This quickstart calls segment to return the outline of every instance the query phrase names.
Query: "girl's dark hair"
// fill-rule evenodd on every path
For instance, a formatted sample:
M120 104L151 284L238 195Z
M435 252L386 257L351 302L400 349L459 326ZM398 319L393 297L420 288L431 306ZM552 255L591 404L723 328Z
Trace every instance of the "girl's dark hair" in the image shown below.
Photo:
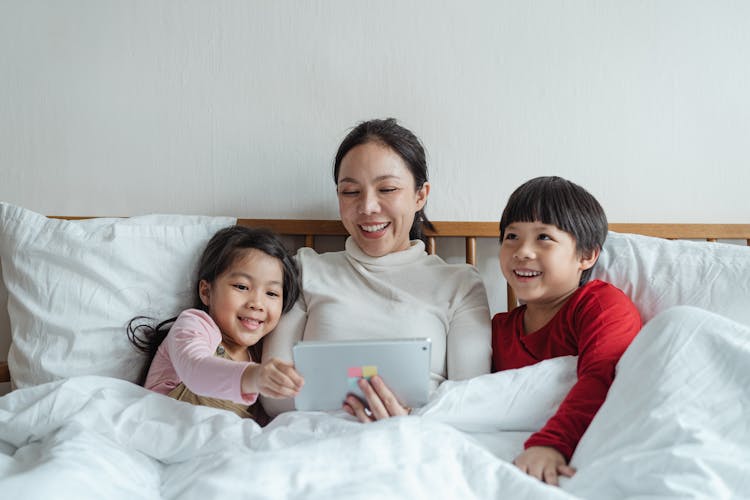
M402 158L414 177L416 190L420 190L428 179L428 175L425 150L419 139L409 130L397 123L396 119L392 118L376 119L362 122L352 129L339 146L335 159L333 172L334 182L338 183L339 173L341 162L347 153L356 146L369 143L378 143L388 147L395 152ZM435 232L434 227L421 208L415 215L410 231L410 239L420 239L426 242L426 238L423 234L423 226Z
M283 270L283 291L282 314L288 312L297 300L301 290L300 273L296 262L289 253L278 235L266 229L234 225L219 230L208 242L199 260L196 274L192 307L208 312L208 307L200 300L199 283L204 280L211 284L249 250L256 249L276 258L281 262ZM127 327L128 337L135 347L147 355L147 361L139 379L140 385L144 383L149 368L159 346L166 337L177 316L152 325L154 319L143 316L139 316L130 320ZM261 360L262 340L249 348L253 360L257 361Z
M602 249L608 230L608 223L604 210L594 196L580 186L560 177L550 176L531 179L520 186L510 196L500 220L500 242L502 243L507 226L515 222L539 222L552 225L570 234L574 237L579 255L590 255L593 251ZM594 266L582 272L581 284L587 282Z

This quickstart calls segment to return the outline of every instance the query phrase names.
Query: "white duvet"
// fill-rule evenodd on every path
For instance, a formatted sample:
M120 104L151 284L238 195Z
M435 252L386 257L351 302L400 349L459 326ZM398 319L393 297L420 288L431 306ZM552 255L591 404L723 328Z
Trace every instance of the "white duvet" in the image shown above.
M575 358L559 358L531 367L488 375L464 382L445 382L419 414L364 426L339 413L292 412L281 416L265 429L221 410L191 406L147 391L128 382L107 377L79 377L15 391L0 399L0 497L5 498L129 498L553 498L626 498L630 497L733 498L750 495L750 328L698 309L682 307L666 311L647 324L623 357L608 398L579 445L572 462L579 472L559 488L549 487L521 473L508 461L520 451L524 439L551 415L575 379Z

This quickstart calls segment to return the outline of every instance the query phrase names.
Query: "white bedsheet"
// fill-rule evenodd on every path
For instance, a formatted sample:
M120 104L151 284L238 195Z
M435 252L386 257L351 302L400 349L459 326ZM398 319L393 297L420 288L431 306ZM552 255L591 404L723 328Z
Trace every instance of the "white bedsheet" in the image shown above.
M363 426L340 413L296 412L282 415L265 429L226 412L177 402L116 378L80 377L19 390L0 399L0 495L4 498L216 498L229 495L251 498L622 498L641 496L736 498L750 492L750 425L746 416L750 407L750 329L699 309L682 307L663 313L646 326L621 361L608 399L582 440L572 460L579 473L560 488L550 487L522 474L507 461L519 452L523 440L552 414L575 377L575 358L562 358L526 368L442 385L432 402L415 415Z
M647 324L620 360L616 377L605 402L580 442L571 462L580 472L564 486L567 490L588 498L607 498L645 497L657 494L674 498L750 498L750 327L690 306L667 309Z
M439 420L433 409L464 397L462 383L453 391L447 391L429 407L431 415L396 418L364 426L342 413L294 412L281 415L265 429L227 412L178 402L119 379L89 376L18 390L0 399L0 492L10 498L217 498L227 495L255 498L496 498L509 488L520 497L570 498L567 494L521 474L513 465L495 456L478 440ZM510 445L495 431L492 436L511 456L519 451L528 432L512 432ZM558 371L566 361L560 360L525 370L528 375ZM522 413L533 412L534 401L516 396L510 406ZM494 377L499 382L520 376L510 373L486 376L483 386ZM455 421L461 415L446 410L442 416Z

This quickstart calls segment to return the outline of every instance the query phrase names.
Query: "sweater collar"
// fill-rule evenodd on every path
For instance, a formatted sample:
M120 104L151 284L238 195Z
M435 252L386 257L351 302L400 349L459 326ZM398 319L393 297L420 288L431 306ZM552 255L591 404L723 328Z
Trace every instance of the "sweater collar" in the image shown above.
M350 235L345 242L345 250L347 255L354 260L366 266L390 267L394 267L412 264L425 255L425 246L423 241L419 240L411 240L411 244L409 248L403 251L395 252L379 257L373 257L364 253Z

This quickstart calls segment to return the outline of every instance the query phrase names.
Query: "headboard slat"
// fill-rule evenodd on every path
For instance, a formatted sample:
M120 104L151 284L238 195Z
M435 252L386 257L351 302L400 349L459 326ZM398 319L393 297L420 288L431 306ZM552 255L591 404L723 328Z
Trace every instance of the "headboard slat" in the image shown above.
M518 306L518 300L514 291L511 287L506 285L507 291L507 311L510 311Z
M437 250L436 243L436 238L433 236L429 236L427 240L426 250L429 255L435 255Z
M467 236L465 239L465 249L466 263L472 265L476 265L476 237L472 236Z
M5 382L10 382L10 373L9 368L7 362L3 361L0 361L0 383Z

